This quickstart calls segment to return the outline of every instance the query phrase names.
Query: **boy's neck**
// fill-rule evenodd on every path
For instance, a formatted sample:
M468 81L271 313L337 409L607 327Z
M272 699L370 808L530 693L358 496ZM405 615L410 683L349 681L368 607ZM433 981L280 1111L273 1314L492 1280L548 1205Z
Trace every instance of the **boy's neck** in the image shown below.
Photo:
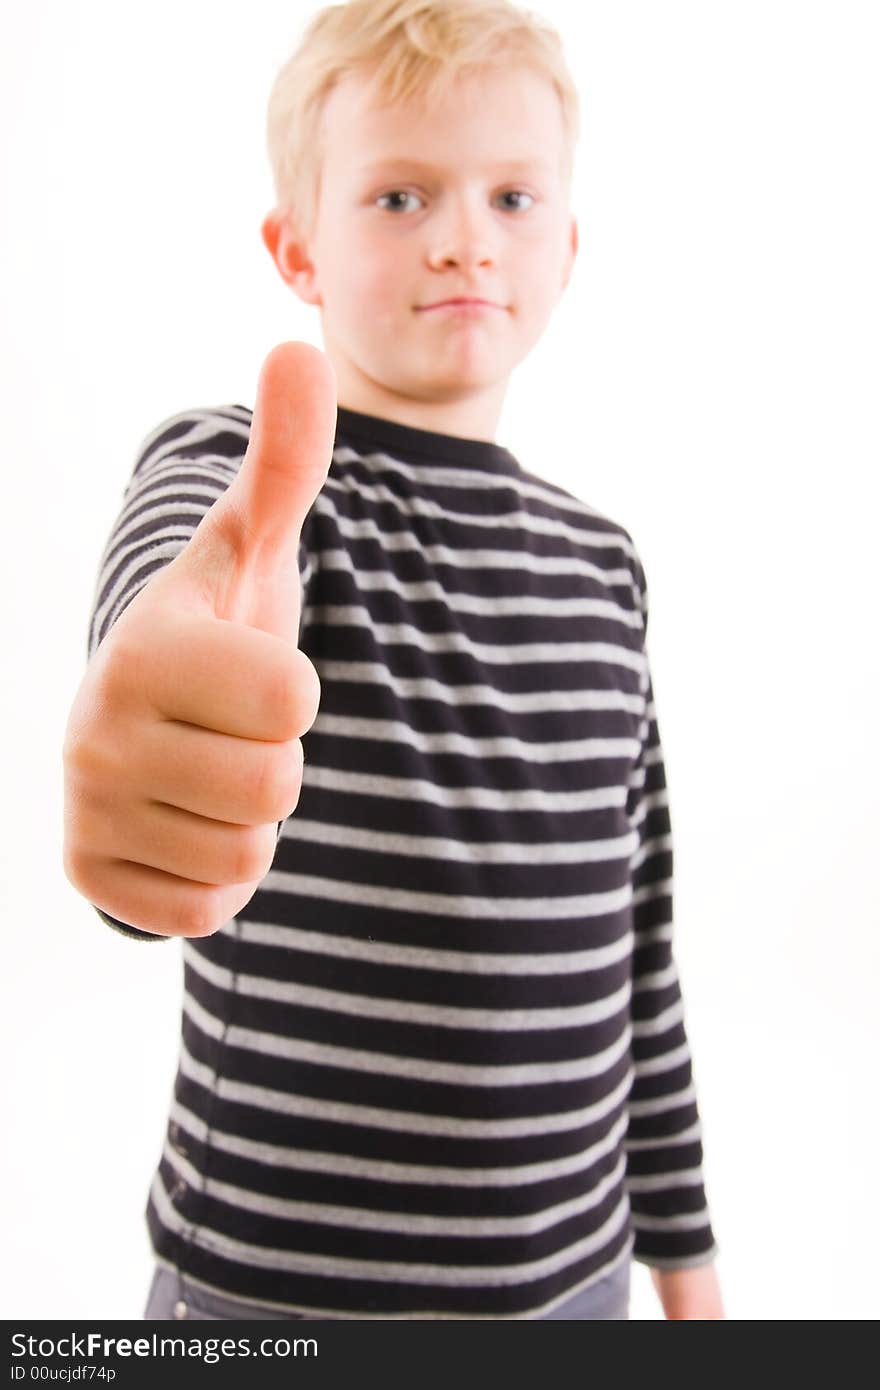
M453 401L426 400L401 396L370 382L368 390L350 381L339 385L337 400L339 406L364 414L374 416L412 427L460 438L494 443L507 383L496 384L484 392Z

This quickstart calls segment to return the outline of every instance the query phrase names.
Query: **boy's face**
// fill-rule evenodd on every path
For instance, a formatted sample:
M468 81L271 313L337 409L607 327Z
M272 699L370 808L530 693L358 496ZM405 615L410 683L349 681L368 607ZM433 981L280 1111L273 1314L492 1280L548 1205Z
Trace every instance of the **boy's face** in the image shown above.
M324 108L325 147L316 228L310 243L297 243L290 225L273 212L263 223L263 237L282 275L304 302L320 306L324 343L337 377L340 405L463 437L493 439L510 373L538 341L569 279L577 249L577 228L568 206L568 186L563 173L564 130L559 99L551 84L524 67L457 80L452 94L428 109L422 98L379 108L370 80L349 75L331 91ZM492 307L464 310L428 307L457 296L489 300Z

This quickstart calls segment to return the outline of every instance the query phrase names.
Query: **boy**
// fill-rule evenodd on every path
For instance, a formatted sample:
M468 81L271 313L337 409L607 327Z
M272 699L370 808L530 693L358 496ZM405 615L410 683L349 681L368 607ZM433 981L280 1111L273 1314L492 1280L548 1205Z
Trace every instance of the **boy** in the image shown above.
M630 1257L649 1264L667 1317L721 1317L690 1058L671 943L671 847L665 780L645 643L647 581L628 531L525 469L493 437L511 371L537 341L572 272L578 232L567 206L576 101L555 34L505 1L360 0L319 13L275 85L269 128L279 204L262 235L285 282L321 311L325 351L284 343L264 363L253 414L241 405L189 411L164 422L144 441L97 583L86 670L65 741L65 872L111 926L143 941L184 937L182 1044L167 1137L145 1213L158 1265L145 1317L626 1318Z

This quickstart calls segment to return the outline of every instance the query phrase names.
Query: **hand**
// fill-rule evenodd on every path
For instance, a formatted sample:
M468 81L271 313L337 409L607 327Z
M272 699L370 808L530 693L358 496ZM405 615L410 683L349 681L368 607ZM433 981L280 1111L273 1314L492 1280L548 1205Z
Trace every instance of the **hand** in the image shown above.
M328 356L308 344L288 341L271 350L261 369L248 447L237 476L202 519L183 551L155 575L128 605L92 657L70 710L64 744L64 872L73 886L98 908L132 926L162 935L209 936L245 906L272 864L277 843L277 825L298 803L302 779L302 735L315 722L321 684L313 663L298 648L301 599L299 548L302 525L329 472L335 435L337 381Z
M651 1275L667 1320L693 1319L710 1320L724 1319L721 1292L714 1263L679 1269L664 1269L651 1267Z

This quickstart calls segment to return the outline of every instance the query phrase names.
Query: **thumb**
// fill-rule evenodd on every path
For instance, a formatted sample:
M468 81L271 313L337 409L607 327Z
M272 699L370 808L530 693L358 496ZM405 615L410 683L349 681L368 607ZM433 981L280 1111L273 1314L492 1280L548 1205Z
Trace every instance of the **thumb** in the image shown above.
M337 381L329 358L320 350L302 342L284 342L273 349L265 359L259 377L248 445L238 475L211 510L218 525L226 528L242 563L296 565L301 531L306 518L327 477L332 458L337 412Z
M160 601L173 597L179 607L185 589L200 608L204 604L217 615L286 635L296 633L299 617L298 556L302 526L329 473L335 439L337 380L326 353L304 342L292 341L278 344L266 357L259 376L247 450L236 477L201 520L183 552L150 582L153 596Z

